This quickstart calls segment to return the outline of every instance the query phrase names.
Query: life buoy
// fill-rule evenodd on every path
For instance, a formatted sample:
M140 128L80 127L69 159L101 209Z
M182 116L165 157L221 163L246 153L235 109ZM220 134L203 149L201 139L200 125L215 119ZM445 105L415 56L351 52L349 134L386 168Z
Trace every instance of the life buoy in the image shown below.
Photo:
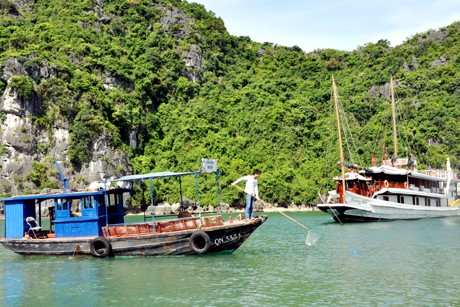
M209 249L211 245L211 241L209 235L206 233L202 231L195 231L191 236L189 240L189 243L191 248L194 252L198 254L202 254L206 253Z
M103 258L107 257L112 254L112 249L111 245L109 241L103 237L98 237L90 241L90 251L92 255L99 258Z
M389 187L389 183L388 180L385 180L384 183L384 187L387 188Z
M404 188L407 189L408 189L408 183L406 180L404 183Z

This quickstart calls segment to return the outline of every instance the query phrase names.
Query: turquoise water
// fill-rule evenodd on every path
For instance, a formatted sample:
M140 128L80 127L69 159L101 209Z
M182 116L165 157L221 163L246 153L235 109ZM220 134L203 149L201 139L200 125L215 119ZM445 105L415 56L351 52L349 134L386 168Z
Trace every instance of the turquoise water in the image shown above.
M133 257L98 259L90 257L26 257L17 255L0 247L0 289L1 305L6 306L64 306L127 306L236 306L393 306L397 305L422 306L460 306L460 218L341 225L332 222L329 216L322 213L288 213L311 229L310 238L320 237L312 247L305 244L307 231L278 213L269 213L269 218L236 253L197 256L147 257Z

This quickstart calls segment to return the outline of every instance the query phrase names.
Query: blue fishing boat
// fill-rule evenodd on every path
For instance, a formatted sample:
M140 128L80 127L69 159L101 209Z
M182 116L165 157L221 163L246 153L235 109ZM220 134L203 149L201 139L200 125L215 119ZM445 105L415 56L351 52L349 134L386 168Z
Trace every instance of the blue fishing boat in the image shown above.
M138 181L149 182L151 187L153 179L166 178L180 178L184 176L194 176L198 194L198 176L204 173L200 170L191 172L163 172L125 176L101 185L100 189L84 191L70 191L64 178L64 191L55 193L15 196L0 199L4 203L5 219L5 236L0 242L4 247L22 255L92 255L100 258L112 256L151 256L197 254L203 254L226 251L235 251L261 225L266 221L267 216L260 216L248 221L229 218L225 221L221 215L202 216L198 199L198 215L156 221L152 209L152 218L139 223L125 223L124 219L125 215L124 200L133 191L131 187ZM50 228L45 230L41 226L43 208L47 208L50 213ZM75 215L70 208L80 207L81 214ZM216 170L216 183L218 174ZM151 200L153 206L153 196Z

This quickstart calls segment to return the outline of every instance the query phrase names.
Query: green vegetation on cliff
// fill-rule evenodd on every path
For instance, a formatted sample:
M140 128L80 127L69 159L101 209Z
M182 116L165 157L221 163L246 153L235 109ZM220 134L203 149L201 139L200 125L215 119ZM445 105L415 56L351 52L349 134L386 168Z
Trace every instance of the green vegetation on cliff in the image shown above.
M197 169L202 158L218 158L223 201L231 203L241 201L237 191L227 186L239 176L248 174L255 168L262 169L260 195L268 201L284 204L316 203L317 191L331 184L330 177L338 171L334 165L338 158L334 123L331 118L331 74L335 75L341 100L345 108L361 162L366 165L372 155L383 157L385 145L392 154L389 103L384 91L391 75L396 80L399 111L405 122L399 128L403 141L399 150L402 155L416 156L420 165L436 168L442 166L449 156L454 167L458 168L460 155L458 102L460 97L460 23L455 23L439 30L414 35L401 45L392 48L386 40L367 44L349 52L328 49L305 53L300 48L253 42L247 37L234 37L226 31L224 22L199 4L176 0L76 0L0 1L0 91L13 86L21 97L38 96L43 103L43 110L35 119L35 124L50 127L61 118L69 119L71 148L67 158L76 166L88 162L94 136L103 132L110 136L110 145L128 152L134 173L157 171L189 171ZM157 192L158 197L165 199L173 192L171 186ZM213 179L203 181L203 190L215 189ZM40 181L38 164L31 180ZM15 75L7 85L9 74Z

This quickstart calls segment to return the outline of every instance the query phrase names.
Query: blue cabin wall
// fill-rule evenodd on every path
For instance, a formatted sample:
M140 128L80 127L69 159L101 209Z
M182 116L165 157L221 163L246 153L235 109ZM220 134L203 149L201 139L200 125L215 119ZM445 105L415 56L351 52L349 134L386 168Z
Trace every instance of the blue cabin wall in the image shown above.
M98 203L96 198L92 196L88 196L86 197L81 198L80 205L81 212L83 217L97 217L98 215L98 207L97 209Z
M61 198L56 200L56 218L54 222L55 230L55 238L75 237L96 236L102 236L102 231L100 225L102 219L105 226L105 207L102 214L99 215L98 200L104 198L100 195L76 197ZM81 210L81 216L73 216L71 212L71 204L76 201L79 201L79 206Z
M5 202L5 238L23 238L25 233L29 227L26 222L25 219L30 216L36 218L35 207L35 200L31 199L26 200L16 200Z
M55 210L56 220L61 219L65 219L70 217L70 205L71 201L69 199L65 198L58 198L56 199L55 200Z
M107 208L108 210L108 223L111 224L119 224L124 222L124 220L125 210L123 206L111 206Z
M124 222L124 216L126 212L125 211L123 204L123 194L117 193L108 193L106 199L107 208L108 222L110 224L119 224Z
M1 200L5 203L5 238L23 238L25 233L29 228L25 220L29 215L40 222L40 218L37 218L36 210L40 207L36 202L40 202L49 205L48 202L54 203L54 220L51 222L54 227L55 237L60 238L95 236L102 236L102 227L108 224L119 224L124 222L124 216L125 212L123 204L123 194L126 190L118 189L109 191L105 197L102 192L98 191L85 193L63 193L47 195L26 196L15 198L6 198ZM82 216L75 216L72 211L71 203L78 206Z
M63 199L59 199L56 203L56 218L54 222L56 238L92 236L103 236L102 228L108 224L119 224L124 222L124 216L125 212L123 204L123 191L119 190L109 192L106 196L102 195L96 195L79 197L80 202L81 216L72 216L70 210L70 203L76 199L73 195L67 198L67 204Z
M102 220L102 225L105 226L105 218L97 218L77 217L73 217L68 219L62 220L56 220L54 226L55 224L55 237L59 238L72 237L98 236L102 236L102 231L100 225Z

